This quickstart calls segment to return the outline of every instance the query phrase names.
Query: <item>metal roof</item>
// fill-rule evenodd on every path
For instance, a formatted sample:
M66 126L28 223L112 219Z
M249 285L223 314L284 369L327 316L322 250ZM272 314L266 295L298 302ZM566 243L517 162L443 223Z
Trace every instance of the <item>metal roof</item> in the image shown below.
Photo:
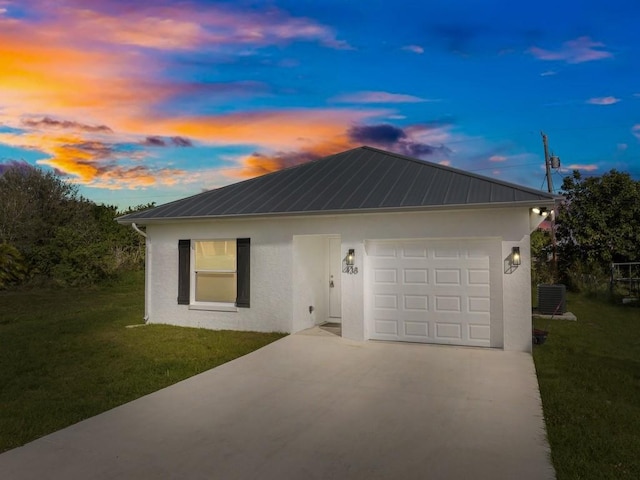
M538 202L542 204L553 203L557 196L544 192L370 147L364 146L213 190L146 210L119 217L119 223L142 223L165 220L248 216L323 213L337 213L394 210L412 210L430 207L472 206Z

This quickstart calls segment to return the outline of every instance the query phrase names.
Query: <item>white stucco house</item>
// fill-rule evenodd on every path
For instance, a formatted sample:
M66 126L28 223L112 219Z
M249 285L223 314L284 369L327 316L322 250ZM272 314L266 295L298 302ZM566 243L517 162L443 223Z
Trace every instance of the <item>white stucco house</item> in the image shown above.
M552 209L558 197L547 193L369 147L362 147L118 218L119 223L143 226L147 237L145 321L214 329L296 332L328 321L342 323L342 336L356 341L381 340L465 345L524 351L531 351L530 234L543 219L538 210Z

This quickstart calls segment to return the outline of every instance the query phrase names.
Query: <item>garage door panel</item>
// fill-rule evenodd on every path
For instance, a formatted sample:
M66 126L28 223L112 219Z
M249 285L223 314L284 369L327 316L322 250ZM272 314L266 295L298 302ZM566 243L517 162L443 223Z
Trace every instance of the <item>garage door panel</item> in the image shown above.
M484 285L488 287L490 283L490 273L489 269L480 269L469 268L467 271L467 285Z
M461 274L460 269L446 268L436 268L434 274L435 272L435 285L442 286L459 286L461 283Z
M425 285L429 284L429 268L405 268L401 271L403 271L402 280L404 285Z
M462 340L462 328L460 324L454 323L435 323L435 337L440 339L455 340Z
M429 337L429 323L425 322L406 321L404 324L404 333L406 337L416 337L427 340Z
M376 243L372 245L371 250L371 255L376 257L385 258L397 258L397 250L396 245L391 243L382 242L380 243Z
M456 260L460 258L460 252L458 248L454 245L449 245L437 246L433 247L433 257L436 259L456 259Z
M375 332L380 335L386 335L386 336L390 335L397 336L398 334L398 322L391 320L386 320L378 319L375 323ZM394 338L388 338L391 339L396 339Z
M469 324L468 327L468 336L469 340L484 341L490 341L490 329L488 325Z
M398 307L398 300L396 295L392 294L387 294L381 293L383 294L374 294L374 308L378 310L383 309L388 310L392 310L397 311Z
M406 311L416 311L425 312L429 310L429 295L403 294L403 309Z
M442 295L436 295L434 299L435 299L434 310L436 312L454 312L458 313L462 311L462 302L460 296Z
M401 258L414 260L419 259L426 259L428 255L428 251L427 247L423 244L406 244L400 247L400 254Z
M467 299L467 311L470 313L490 313L490 303L489 298L484 296L480 297L473 297L469 296Z
M368 251L372 273L370 284L372 294L371 317L371 338L385 340L489 346L491 315L490 290L490 265L487 244L477 245L473 242L455 240L434 242L422 241L372 242Z
M397 269L393 268L375 268L374 271L374 283L382 285L385 284L390 284L394 285L397 284Z

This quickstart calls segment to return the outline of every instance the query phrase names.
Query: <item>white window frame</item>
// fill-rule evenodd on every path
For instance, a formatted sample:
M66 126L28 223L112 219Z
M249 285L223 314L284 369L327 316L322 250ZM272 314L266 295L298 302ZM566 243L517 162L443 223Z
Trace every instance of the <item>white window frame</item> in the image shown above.
M225 241L238 243L236 238L205 238L203 239L191 239L190 250L191 248L190 263L190 282L192 286L190 289L190 297L189 310L205 310L218 311L237 312L238 310L234 302L210 302L196 301L195 297L197 288L196 285L196 242L202 242ZM211 272L224 273L235 273L237 279L237 249L236 252L236 270L211 270Z

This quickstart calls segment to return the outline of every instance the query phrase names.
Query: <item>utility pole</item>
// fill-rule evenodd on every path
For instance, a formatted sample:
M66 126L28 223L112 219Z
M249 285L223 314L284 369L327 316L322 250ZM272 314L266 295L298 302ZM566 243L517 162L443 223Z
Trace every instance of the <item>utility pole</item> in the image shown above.
M541 132L544 149L545 164L546 170L546 177L548 189L548 193L553 193L553 186L551 174L551 161L548 148L547 135L543 132Z
M551 157L549 154L547 135L543 132L541 132L544 150L547 186L549 193L553 193L553 184L551 175L552 161L559 166L559 157ZM555 229L555 221L556 217L555 206L551 212L550 229L552 244L552 276L555 282L555 280L557 269L557 245Z

